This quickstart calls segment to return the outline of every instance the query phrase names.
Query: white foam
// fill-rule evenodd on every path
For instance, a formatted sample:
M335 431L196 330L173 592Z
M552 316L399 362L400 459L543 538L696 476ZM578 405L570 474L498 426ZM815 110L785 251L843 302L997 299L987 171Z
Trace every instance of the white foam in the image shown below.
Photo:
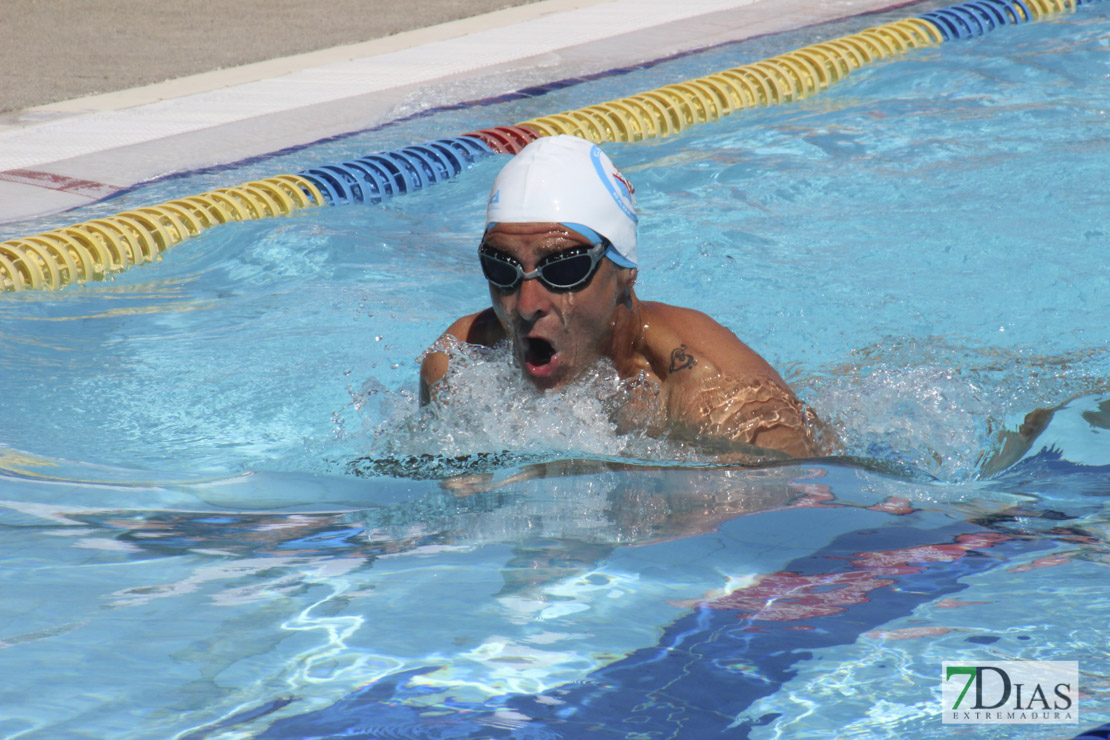
M412 404L398 403L395 395L374 384L364 390L365 397L355 401L361 407L370 396L386 393L376 408L359 410L365 420L385 410L370 442L372 456L434 456L440 458L455 458L507 451L521 458L577 455L607 457L615 456L654 459L687 459L696 453L677 444L652 438L647 431L652 419L631 420L618 417L633 393L643 392L636 382L622 381L610 365L597 365L576 382L564 388L546 392L537 391L523 377L506 343L493 348L453 343L438 347L448 353L451 359L449 374L437 388L436 401L425 409L416 409Z

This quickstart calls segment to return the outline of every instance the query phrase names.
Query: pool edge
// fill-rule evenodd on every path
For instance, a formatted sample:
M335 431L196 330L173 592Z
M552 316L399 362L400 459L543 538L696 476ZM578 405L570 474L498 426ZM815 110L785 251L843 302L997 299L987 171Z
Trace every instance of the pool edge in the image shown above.
M506 90L659 58L704 47L906 5L888 0L845 0L814 12L801 0L714 0L691 12L664 10L662 2L548 0L348 47L339 47L145 87L43 106L20 113L32 122L0 130L0 224L9 224L79 208L156 177L260 156L386 123L423 91L432 90L435 106L499 94ZM407 82L350 85L350 78L375 65L407 74ZM476 45L502 41L511 46L497 63L464 63ZM339 93L297 97L289 92L334 83ZM530 30L551 38L538 54L524 35ZM458 63L420 65L423 56L460 59ZM291 71L273 78L259 75L284 69ZM628 10L634 2L638 11L634 20ZM375 52L352 60L352 53ZM581 32L587 23L592 34Z

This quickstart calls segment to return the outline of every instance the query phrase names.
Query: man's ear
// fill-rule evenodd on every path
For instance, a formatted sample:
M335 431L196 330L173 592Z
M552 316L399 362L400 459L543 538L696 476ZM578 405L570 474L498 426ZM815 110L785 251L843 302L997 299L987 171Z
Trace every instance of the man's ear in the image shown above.
M632 292L638 273L636 268L621 270L622 283L619 302L630 308L632 305Z

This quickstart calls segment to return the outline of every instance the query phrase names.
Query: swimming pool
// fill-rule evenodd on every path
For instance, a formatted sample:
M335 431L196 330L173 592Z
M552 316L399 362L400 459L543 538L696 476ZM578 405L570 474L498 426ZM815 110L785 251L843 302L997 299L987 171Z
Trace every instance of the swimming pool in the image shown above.
M1108 465L1107 240L1108 5L1095 3L1078 12L870 66L820 96L719 121L667 139L605 147L637 187L642 225L641 297L705 309L762 352L839 432L847 457L760 469L717 468L690 451L615 435L603 419L606 374L560 398L530 396L490 356L474 355L459 386L468 404L420 415L414 398L417 357L451 319L486 302L472 253L488 186L500 164L491 156L457 179L381 205L314 209L283 219L222 225L176 248L164 261L59 292L0 295L4 560L0 667L4 736L77 737L464 737L697 736L726 730L753 737L932 736L940 732L941 662L1028 658L1080 661L1083 728L1109 721L1104 632L1109 610L1099 582L1106 559ZM450 110L235 168L234 183L594 102L757 59L875 23L872 17L721 48L531 97ZM164 180L89 209L90 218L227 184L226 170ZM985 466L1029 410L1059 406L1044 434L1016 463L987 475ZM1022 736L1068 737L1067 729L1022 727Z

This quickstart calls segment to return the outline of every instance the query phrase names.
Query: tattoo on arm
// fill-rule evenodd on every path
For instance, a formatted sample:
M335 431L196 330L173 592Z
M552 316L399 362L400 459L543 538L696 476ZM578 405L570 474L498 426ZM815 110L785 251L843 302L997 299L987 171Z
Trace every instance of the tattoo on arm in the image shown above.
M683 344L672 350L669 372L673 373L696 366L697 362L692 355L687 353L685 344Z

